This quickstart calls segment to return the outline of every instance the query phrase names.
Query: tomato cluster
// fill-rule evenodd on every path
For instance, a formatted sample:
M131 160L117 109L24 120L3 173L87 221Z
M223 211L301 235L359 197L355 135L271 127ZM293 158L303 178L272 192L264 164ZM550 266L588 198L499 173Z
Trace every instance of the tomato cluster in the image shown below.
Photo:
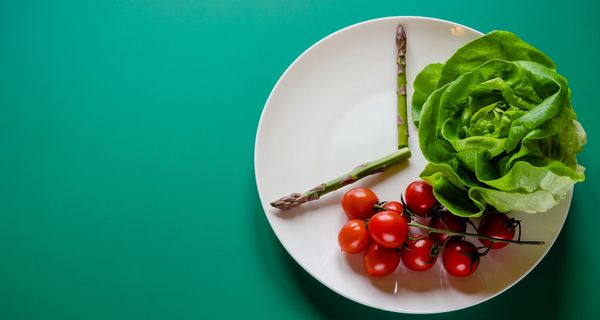
M519 222L501 213L496 212L487 214L482 220L477 229L483 247L477 247L472 243L463 239L469 220L452 214L437 202L431 187L423 181L415 181L408 185L401 202L395 201L381 202L372 190L365 188L356 188L347 192L342 199L342 207L349 220L341 229L338 235L338 242L342 251L349 254L364 253L364 267L369 276L382 277L393 273L402 261L407 268L417 271L423 271L433 267L440 255L445 270L453 276L462 277L470 275L477 269L481 256L486 254L489 250L502 248L509 243L493 241L489 239L513 240ZM426 234L410 235L409 226L425 229ZM485 250L482 254L479 249Z

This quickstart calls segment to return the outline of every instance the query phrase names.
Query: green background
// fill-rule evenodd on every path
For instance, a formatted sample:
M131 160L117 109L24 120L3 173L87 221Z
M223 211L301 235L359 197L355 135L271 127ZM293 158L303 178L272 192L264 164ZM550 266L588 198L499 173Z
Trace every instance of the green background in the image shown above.
M201 0L109 1L4 1L0 2L0 319L191 319L228 318L314 319L318 318L441 319L571 318L600 319L597 290L600 285L600 256L597 243L599 186L598 103L599 5L589 1L474 1L205 1ZM579 159L587 168L587 181L577 186L568 220L555 246L538 267L521 282L491 301L457 312L431 316L415 316L390 313L361 306L334 293L309 276L289 257L273 234L259 204L253 172L254 139L260 113L270 91L286 67L310 45L340 28L368 19L395 15L425 15L455 21L485 32L495 29L509 29L549 54L570 81L577 115L588 132L589 143Z

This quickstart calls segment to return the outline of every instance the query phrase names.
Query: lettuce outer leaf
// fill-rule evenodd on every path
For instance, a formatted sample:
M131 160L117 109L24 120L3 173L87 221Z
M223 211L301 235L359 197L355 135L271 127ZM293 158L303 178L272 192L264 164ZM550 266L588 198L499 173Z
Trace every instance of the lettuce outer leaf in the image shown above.
M418 128L422 106L433 91L437 88L437 84L440 77L443 66L441 63L434 63L426 66L416 77L414 83L414 91L412 97L412 120Z
M457 51L446 63L436 63L426 66L417 76L414 83L414 91L412 101L412 112L414 124L418 127L420 119L420 112L428 96L435 90L454 80L464 73L471 71L485 62L494 59L500 59L510 61L516 61L520 60L536 62L551 69L555 69L555 65L553 61L542 52L519 38L511 32L497 30L491 32L484 36L474 40L468 43Z
M419 127L419 141L422 152L429 163L421 174L422 178L433 186L435 197L454 214L466 217L480 217L491 205L501 212L520 211L534 213L548 210L564 198L574 183L584 181L584 168L577 163L576 156L586 142L585 132L578 122L570 100L570 90L565 79L556 72L554 63L541 52L509 32L495 31L460 48L445 64L429 65L417 76L413 101L413 119Z
M524 41L511 32L500 30L496 30L491 32L484 36L476 39L470 42L456 51L453 55L445 64L438 82L438 88L454 80L466 72L471 71L487 61L494 59L498 59L512 61L522 60L535 62L551 69L556 69L554 62L541 51Z

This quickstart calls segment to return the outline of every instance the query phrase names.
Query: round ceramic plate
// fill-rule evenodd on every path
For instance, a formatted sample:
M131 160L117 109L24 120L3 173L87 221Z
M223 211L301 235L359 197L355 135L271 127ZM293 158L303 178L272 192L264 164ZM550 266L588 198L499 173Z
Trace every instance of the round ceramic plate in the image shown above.
M255 171L258 190L267 219L278 238L289 253L307 272L332 290L352 300L376 308L403 313L438 313L465 308L488 300L514 285L538 264L554 242L565 220L571 200L571 194L557 206L546 213L534 215L515 213L516 218L522 219L524 239L546 241L545 246L527 246L511 245L501 250L493 251L483 258L477 271L468 278L455 278L445 272L439 259L434 267L424 272L411 271L401 264L393 275L376 279L367 276L362 266L362 254L348 255L341 252L337 243L337 233L346 220L340 205L341 196L351 187L344 188L291 211L279 211L269 206L271 201L292 192L302 192L340 175L361 163L378 158L394 151L396 147L396 95L395 34L398 23L404 24L408 39L407 57L408 97L410 101L414 76L429 63L443 62L462 45L482 34L478 31L452 22L422 17L392 17L363 22L341 30L323 39L304 52L285 72L275 86L264 108L258 128L255 149ZM372 188L382 200L398 200L406 185L417 178L426 163L419 149L415 127L411 126L411 160L382 174L366 178L352 185Z

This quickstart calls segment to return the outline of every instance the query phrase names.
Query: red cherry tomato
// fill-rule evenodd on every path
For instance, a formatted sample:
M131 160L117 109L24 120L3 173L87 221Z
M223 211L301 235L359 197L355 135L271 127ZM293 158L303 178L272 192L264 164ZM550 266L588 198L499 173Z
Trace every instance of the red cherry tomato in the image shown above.
M458 241L452 242L445 247L442 257L443 265L446 271L452 275L458 277L464 277L472 274L477 269L480 258L476 247L472 243L462 240Z
M466 232L466 219L457 216L448 211L442 211L440 215L436 215L429 220L428 226L433 228L452 231L457 232ZM437 241L440 245L444 245L448 241L460 240L463 236L449 236L443 233L431 233L430 236L433 240Z
M341 229L338 235L338 242L340 246L341 250L347 253L358 253L364 251L367 247L370 241L369 231L367 231L365 222L362 220L355 219L347 222Z
M365 220L370 218L375 212L374 205L378 203L378 198L376 194L369 189L365 188L355 188L348 191L343 197L342 202L342 206L344 211L349 219L356 219Z
M427 236L425 236L415 240L407 240L407 241L401 250L401 255L403 263L410 269L416 271L423 271L432 267L437 260L437 243Z
M490 237L499 239L510 240L514 238L516 226L519 224L517 220L509 218L506 214L495 212L486 215L481 221L478 228L479 234ZM493 242L491 249L497 249L505 247L509 243L503 242ZM489 247L492 241L480 238L479 240L483 246Z
M405 212L404 211L403 206L400 202L394 201L389 201L385 203L383 207L387 210L389 211L393 211L401 215L407 223L411 223L411 217Z
M423 217L427 216L431 210L438 202L433 193L433 188L424 181L415 181L408 185L405 191L405 200L407 205L409 209L417 215Z
M403 244L407 237L409 228L407 223L398 213L391 211L383 211L374 215L368 222L368 230L370 235L373 240L382 246L388 248L397 248Z
M372 242L367 249L364 256L364 266L368 275L376 277L382 277L391 274L397 267L401 259L399 251L395 249L386 248L374 242Z

